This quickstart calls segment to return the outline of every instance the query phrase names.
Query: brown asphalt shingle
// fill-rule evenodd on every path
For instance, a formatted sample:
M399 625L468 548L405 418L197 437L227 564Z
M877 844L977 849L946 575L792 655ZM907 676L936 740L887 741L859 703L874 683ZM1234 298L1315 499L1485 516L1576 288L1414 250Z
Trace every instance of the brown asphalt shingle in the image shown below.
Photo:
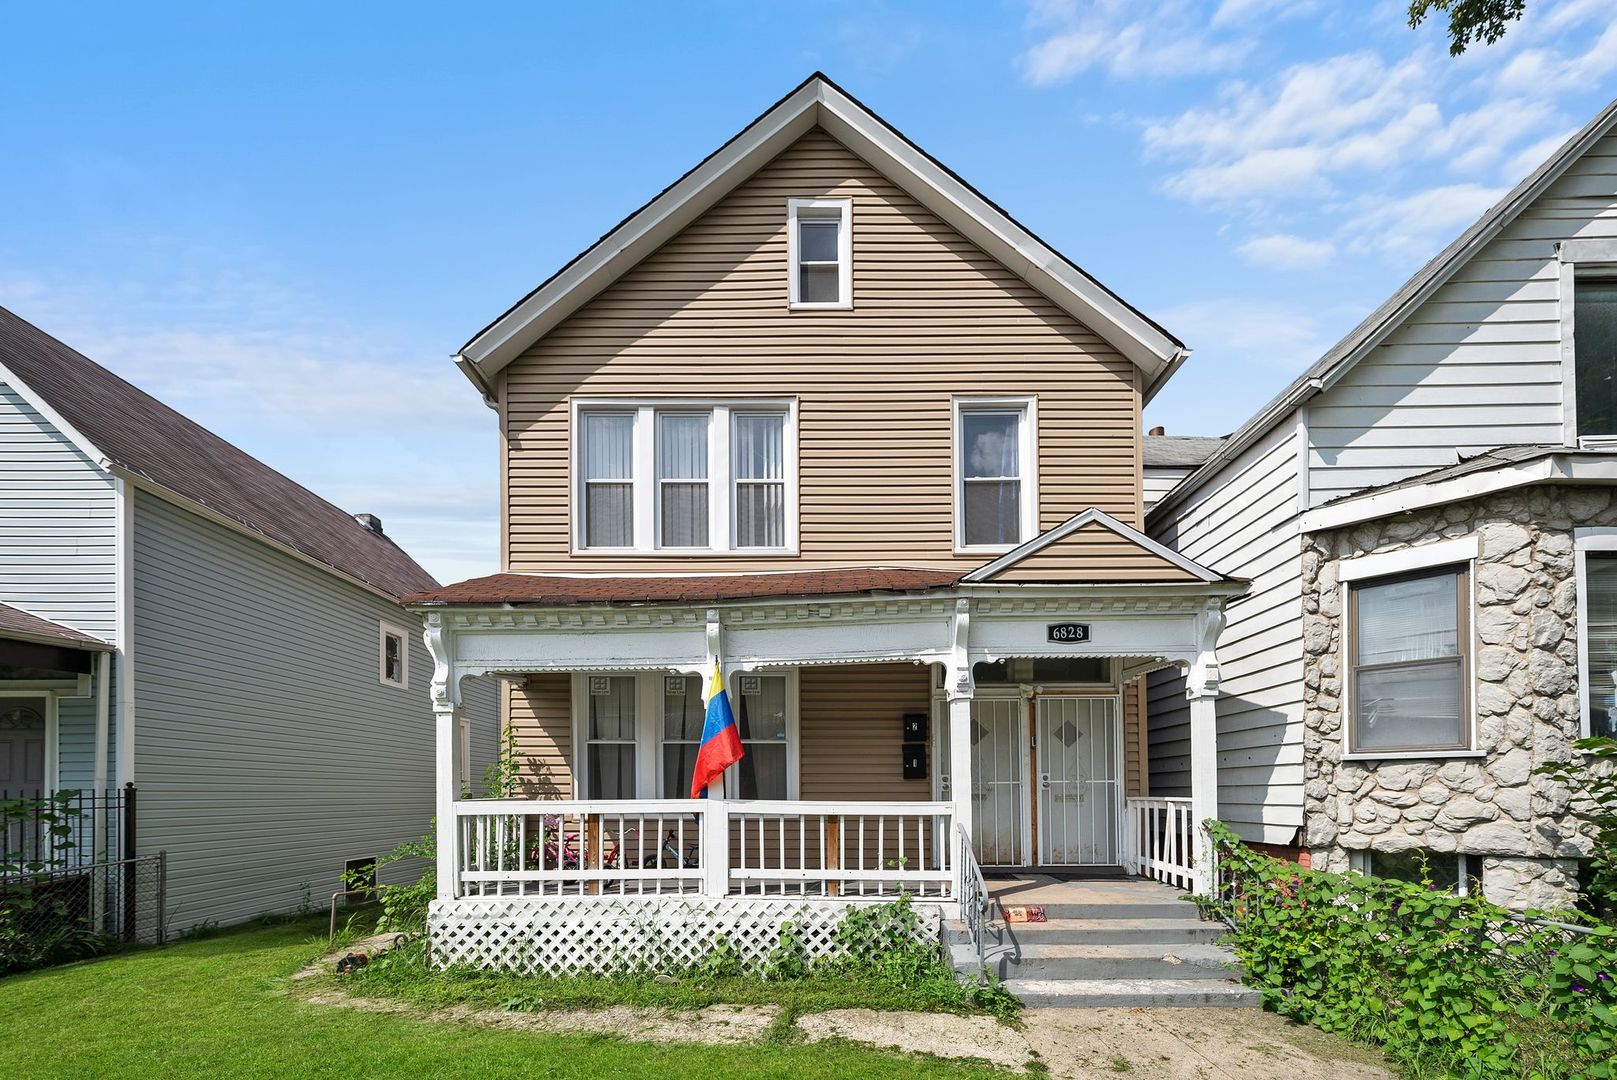
M570 606L586 604L695 603L791 596L827 596L882 592L914 592L955 586L963 575L955 571L881 567L829 570L713 575L630 577L580 577L560 575L503 573L470 580L404 597L405 604Z
M353 517L0 306L0 363L119 467L395 597L436 587L437 581L389 539L359 524Z
M24 640L57 642L68 647L99 650L110 650L111 646L106 642L74 629L45 619L18 608L0 603L0 638L14 637Z

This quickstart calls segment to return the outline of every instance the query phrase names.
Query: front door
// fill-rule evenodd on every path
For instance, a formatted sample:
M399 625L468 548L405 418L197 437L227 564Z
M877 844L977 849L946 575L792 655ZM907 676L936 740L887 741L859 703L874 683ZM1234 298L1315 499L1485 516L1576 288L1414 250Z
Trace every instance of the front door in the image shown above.
M1036 725L1035 751L1038 768L1038 802L1035 820L1039 864L1051 866L1116 866L1119 862L1119 807L1121 760L1121 737L1117 698L1100 696L1041 696L1035 700Z
M36 798L44 794L47 701L43 697L0 697L0 796Z
M1027 700L1018 692L996 696L980 693L971 703L972 791L975 854L984 867L1071 866L1116 866L1120 860L1121 731L1119 698L1106 696L1050 695ZM938 725L943 791L949 791L947 722Z

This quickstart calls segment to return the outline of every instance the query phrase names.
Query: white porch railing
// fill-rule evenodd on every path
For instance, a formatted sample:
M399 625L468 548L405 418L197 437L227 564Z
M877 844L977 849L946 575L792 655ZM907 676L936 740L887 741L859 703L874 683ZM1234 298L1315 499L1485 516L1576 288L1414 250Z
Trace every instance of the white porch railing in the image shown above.
M455 897L700 894L707 896L827 897L848 899L893 897L901 891L931 898L951 898L955 892L948 839L952 831L952 803L833 803L702 800L463 800L455 802Z
M1194 889L1193 864L1196 847L1195 825L1189 798L1131 798L1126 799L1124 827L1124 864L1128 871L1188 890Z

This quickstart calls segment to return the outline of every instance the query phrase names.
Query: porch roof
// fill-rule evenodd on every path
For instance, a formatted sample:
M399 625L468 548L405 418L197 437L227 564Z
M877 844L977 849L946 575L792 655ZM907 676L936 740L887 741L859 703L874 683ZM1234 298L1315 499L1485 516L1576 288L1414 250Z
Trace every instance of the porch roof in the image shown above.
M0 604L0 639L25 641L91 651L112 651L113 645L69 627L51 621L10 605Z
M602 576L503 573L477 578L404 597L406 605L526 605L550 607L595 604L694 603L785 597L833 596L875 593L912 593L951 588L960 583L964 572L933 569L885 567L860 567L836 569L702 575Z

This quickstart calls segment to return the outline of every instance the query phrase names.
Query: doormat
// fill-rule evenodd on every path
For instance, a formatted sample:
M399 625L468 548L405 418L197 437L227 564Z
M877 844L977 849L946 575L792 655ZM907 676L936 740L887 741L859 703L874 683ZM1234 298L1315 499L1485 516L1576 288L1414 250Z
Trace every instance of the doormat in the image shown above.
M1004 907L1006 923L1046 923L1047 919L1044 907L1040 905L1027 905L1025 906L1008 906Z

